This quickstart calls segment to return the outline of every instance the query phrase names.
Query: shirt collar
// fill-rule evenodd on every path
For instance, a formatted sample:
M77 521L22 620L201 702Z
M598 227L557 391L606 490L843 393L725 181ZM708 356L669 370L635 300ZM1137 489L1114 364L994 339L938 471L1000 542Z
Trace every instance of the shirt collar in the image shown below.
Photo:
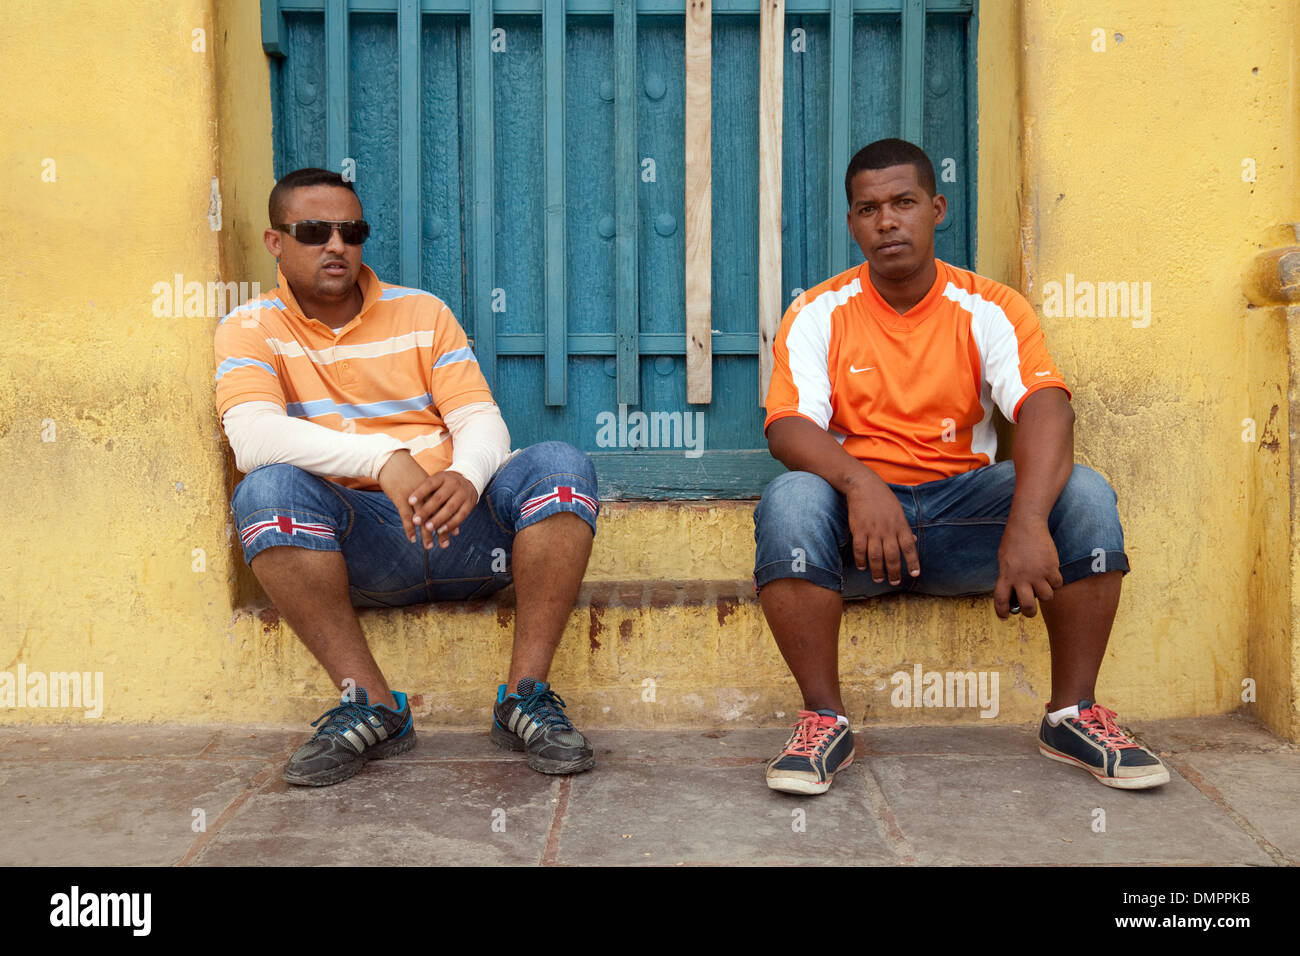
M357 280L363 294L363 302L357 315L345 325L339 328L335 334L339 334L359 322L373 305L379 301L382 294L378 277L368 265L363 262ZM293 315L303 321L309 321L302 308L294 296L291 288L277 264L277 295Z
M916 323L925 317L949 281L946 263L936 258L936 276L934 282L923 298L905 313L899 314L883 297L871 281L869 263L865 261L859 266L859 280L861 288L867 291L870 298L883 319L892 324L908 325Z

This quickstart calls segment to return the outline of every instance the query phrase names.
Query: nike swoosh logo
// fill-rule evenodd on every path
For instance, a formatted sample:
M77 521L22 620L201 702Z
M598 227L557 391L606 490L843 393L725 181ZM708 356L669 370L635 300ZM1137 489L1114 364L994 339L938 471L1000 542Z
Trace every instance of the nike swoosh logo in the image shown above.
M1051 374L1050 371L1041 371L1034 374L1039 377L1045 376Z
M866 367L861 369L855 368L851 363L850 368L850 372L855 373L866 371L875 368L874 366Z

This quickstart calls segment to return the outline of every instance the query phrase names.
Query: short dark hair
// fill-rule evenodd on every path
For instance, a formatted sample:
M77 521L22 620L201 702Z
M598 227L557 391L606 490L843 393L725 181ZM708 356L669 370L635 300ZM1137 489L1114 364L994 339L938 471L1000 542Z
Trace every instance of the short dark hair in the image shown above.
M270 224L273 228L283 223L284 208L287 203L289 193L294 189L311 186L326 185L345 188L357 194L352 184L339 173L321 168L303 168L287 174L276 183L271 192L268 203L268 212Z
M932 164L925 152L913 143L898 138L889 138L876 141L864 147L855 154L849 164L845 178L846 200L852 205L852 180L861 170L875 170L902 165L914 165L919 185L932 197L936 194L936 180Z

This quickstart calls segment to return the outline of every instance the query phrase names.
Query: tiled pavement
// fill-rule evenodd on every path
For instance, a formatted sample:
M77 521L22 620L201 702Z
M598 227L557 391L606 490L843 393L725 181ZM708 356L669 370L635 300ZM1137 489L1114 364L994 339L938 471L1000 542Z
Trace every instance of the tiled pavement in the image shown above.
M273 728L141 726L0 728L0 865L286 865L383 864L665 865L1198 864L1294 865L1300 861L1300 750L1238 716L1147 723L1141 739L1164 756L1173 780L1153 791L1125 792L1102 787L1083 772L1039 757L1032 727L868 727L858 735L858 758L821 798L795 797L767 790L762 765L785 741L787 730L593 731L597 769L571 778L549 778L530 771L520 755L495 749L484 732L421 732L418 746L408 754L371 764L349 782L321 789L290 787L279 778L283 763L308 732Z

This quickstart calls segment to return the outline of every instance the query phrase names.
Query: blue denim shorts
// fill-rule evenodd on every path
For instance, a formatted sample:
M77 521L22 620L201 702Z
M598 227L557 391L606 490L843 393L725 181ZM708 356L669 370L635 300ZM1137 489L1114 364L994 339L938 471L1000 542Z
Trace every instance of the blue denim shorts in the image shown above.
M462 600L487 596L511 583L510 559L513 536L524 528L560 512L572 512L585 519L595 533L599 507L594 466L588 456L564 442L546 442L520 450L498 470L446 549L424 547L420 534L414 544L407 539L397 509L385 493L350 489L287 464L266 465L250 472L236 488L230 504L247 563L268 547L285 546L343 552L348 574L351 602L356 606L388 607L442 600Z
M822 478L808 472L787 472L770 482L755 512L756 565L754 575L756 589L779 578L799 578L842 593L844 598L866 598L894 592L912 592L945 596L988 594L995 588L999 572L998 553L1015 486L1014 463L1008 460L947 478L916 485L889 484L914 535L922 574L913 578L905 566L899 586L872 580L870 568L859 570L855 565L844 497ZM1115 493L1107 480L1094 470L1077 463L1048 517L1048 527L1058 553L1063 585L1098 572L1129 571Z

